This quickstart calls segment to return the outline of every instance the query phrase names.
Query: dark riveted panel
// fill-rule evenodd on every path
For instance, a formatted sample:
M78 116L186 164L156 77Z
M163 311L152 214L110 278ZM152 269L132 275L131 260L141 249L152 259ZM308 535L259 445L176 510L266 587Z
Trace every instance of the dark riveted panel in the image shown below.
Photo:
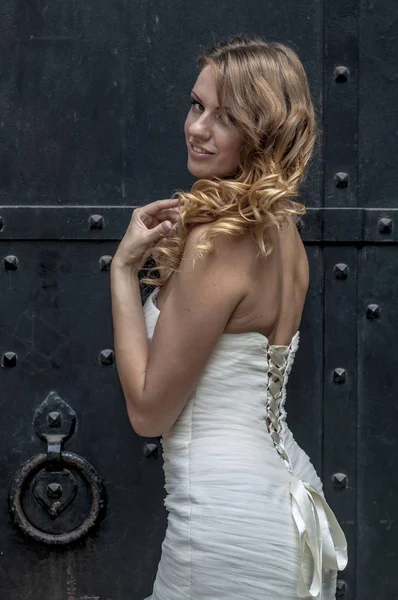
M356 340L357 250L352 244L360 243L365 238L364 218L357 195L358 53L358 18L359 6L356 0L328 0L324 3L325 9L324 115L324 209L322 224L321 243L333 243L339 246L324 247L324 349L324 438L323 473L325 494L339 518L347 538L349 557L349 562L341 577L348 585L344 598L352 600L356 599L356 464ZM349 486L343 489L336 489L336 472L347 475ZM345 279L336 277L335 267L340 263L347 264L349 272Z
M324 4L325 34L324 89L324 119L323 123L325 171L324 192L325 201L324 206L353 207L357 205L356 192L357 178L356 174L357 113L358 100L357 93L358 69L358 16L359 6L357 0L326 0ZM336 177L338 173L346 173L348 180L348 185L337 185Z
M357 248L353 245L341 245L324 248L324 278L325 294L324 317L324 395L323 399L324 435L323 473L325 494L332 508L339 517L341 525L346 535L349 552L349 564L341 575L343 579L349 583L349 594L345 597L354 599L355 579L356 506L357 430L356 400L357 396L357 338L357 318L356 309L357 287ZM335 473L344 473L348 479L348 486L340 489L332 479ZM349 271L347 279L336 277L335 266L339 263L347 264ZM339 369L344 369L344 377L340 374Z
M398 492L397 465L397 366L398 362L397 325L398 289L397 283L398 259L397 246L368 246L360 250L358 272L358 434L358 540L358 572L365 575L358 578L358 597L379 600L397 597L397 500ZM373 304L379 305L379 318L368 319L367 307ZM371 574L377 572L383 574L376 584ZM373 565L368 577L369 565Z
M72 206L57 207L7 206L0 206L0 216L3 222L3 227L0 231L0 239L19 240L80 240L85 241L120 240L125 231L135 206L102 206ZM366 209L360 208L336 208L330 207L320 208L308 207L300 228L301 238L307 243L398 243L398 208L387 209L379 208ZM99 228L90 226L92 215L102 218L103 225Z

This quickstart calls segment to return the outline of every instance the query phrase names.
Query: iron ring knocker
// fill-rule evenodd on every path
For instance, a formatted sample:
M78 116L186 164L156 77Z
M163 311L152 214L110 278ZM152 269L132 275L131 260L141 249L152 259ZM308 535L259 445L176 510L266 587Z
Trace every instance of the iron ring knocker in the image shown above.
M10 489L10 509L16 524L27 534L37 540L43 542L50 544L66 544L84 536L97 520L103 505L103 488L102 483L94 467L84 459L74 453L63 451L61 454L61 459L63 464L74 467L83 474L90 486L92 495L92 503L89 515L81 525L72 531L59 534L49 534L42 531L30 523L24 512L21 501L21 493L25 482L28 476L40 466L45 466L48 461L47 454L43 453L36 456L26 462L15 476Z
M47 452L38 454L25 462L15 475L10 487L9 498L9 508L15 524L27 535L38 541L48 544L67 544L84 536L97 523L105 503L104 486L95 468L84 458L74 453L62 450L62 442L73 434L76 416L74 412L55 392L51 392L36 412L34 423L37 435L47 441ZM30 480L30 490L29 501L33 498L35 511L40 506L53 524L59 515L68 507L72 506L80 487L71 471L74 470L77 478L87 484L87 491L91 497L91 506L81 524L59 533L43 531L28 518L24 505L23 496L27 497L27 484Z

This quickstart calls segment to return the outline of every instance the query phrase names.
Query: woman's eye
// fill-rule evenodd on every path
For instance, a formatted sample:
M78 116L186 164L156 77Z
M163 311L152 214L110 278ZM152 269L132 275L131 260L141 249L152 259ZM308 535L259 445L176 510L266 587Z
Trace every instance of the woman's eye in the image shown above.
M203 107L199 102L194 99L191 99L190 103L192 107L194 110L198 110L200 111Z

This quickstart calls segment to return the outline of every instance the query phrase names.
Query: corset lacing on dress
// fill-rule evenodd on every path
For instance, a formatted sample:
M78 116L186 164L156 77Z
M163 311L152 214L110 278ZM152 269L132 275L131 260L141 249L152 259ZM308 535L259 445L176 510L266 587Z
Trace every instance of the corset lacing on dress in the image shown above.
M348 562L346 538L333 512L322 495L310 484L300 479L294 474L292 465L284 446L282 433L283 423L286 419L286 412L284 408L286 397L286 387L287 381L298 345L298 336L295 336L289 346L277 345L267 345L268 368L267 409L266 424L275 447L282 461L292 475L290 490L293 517L299 533L300 545L301 568L297 591L299 597L312 597L321 599L322 587L322 568L329 569L343 570ZM304 553L306 542L309 546L313 559L313 570L311 578L310 588L306 584L304 576Z

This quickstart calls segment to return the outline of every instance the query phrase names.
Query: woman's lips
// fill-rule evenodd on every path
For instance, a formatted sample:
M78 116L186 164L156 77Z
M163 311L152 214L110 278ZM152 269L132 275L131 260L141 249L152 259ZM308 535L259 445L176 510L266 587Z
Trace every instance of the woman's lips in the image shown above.
M214 153L207 153L209 152L204 153L195 151L193 146L190 142L188 145L189 154L190 153L192 157L198 158L202 158L200 159L208 158L214 155L212 154Z

